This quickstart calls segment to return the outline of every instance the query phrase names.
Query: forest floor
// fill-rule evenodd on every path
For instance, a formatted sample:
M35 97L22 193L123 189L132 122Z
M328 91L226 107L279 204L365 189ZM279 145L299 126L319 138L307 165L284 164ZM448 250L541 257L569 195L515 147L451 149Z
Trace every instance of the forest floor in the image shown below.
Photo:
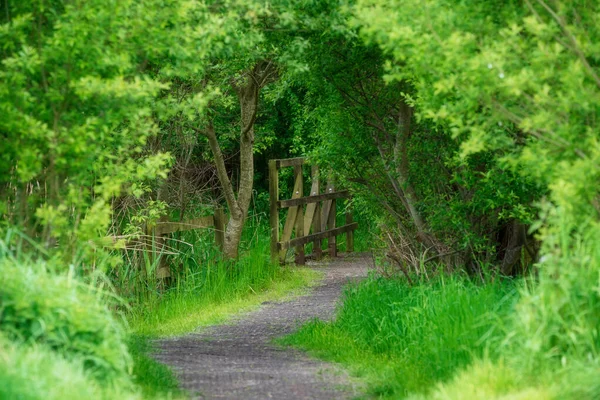
M373 268L371 253L355 253L326 262L312 263L308 266L325 273L325 279L307 295L283 302L265 302L259 310L240 316L226 324L203 328L194 333L179 337L159 340L155 343L158 351L154 358L173 368L183 388L189 391L194 398L205 399L341 399L355 397L361 391L359 386L338 366L313 359L298 350L282 347L274 343L274 339L292 332L305 322L315 319L331 320L345 283L366 277L369 270Z

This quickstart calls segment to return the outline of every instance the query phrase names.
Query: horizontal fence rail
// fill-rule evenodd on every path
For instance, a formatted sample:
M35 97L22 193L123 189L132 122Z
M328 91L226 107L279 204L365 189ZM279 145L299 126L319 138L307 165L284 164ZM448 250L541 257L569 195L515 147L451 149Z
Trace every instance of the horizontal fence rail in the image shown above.
M213 215L195 218L182 221L169 221L162 219L156 222L156 224L147 226L145 239L133 241L135 245L134 249L146 251L150 254L150 260L152 264L161 254L173 254L168 251L166 242L168 235L178 232L182 232L200 229L214 228L215 242L220 249L223 249L226 220L224 212L222 208L217 208ZM156 274L158 278L166 278L170 277L170 269L166 264L161 256ZM108 238L114 243L123 238L115 236ZM128 247L126 243L126 249L133 249Z
M165 245L166 236L173 233L189 231L199 229L214 228L215 242L218 247L222 249L224 243L225 219L225 215L222 208L217 208L214 214L210 216L201 217L183 221L176 222L170 221L158 221L155 226L147 228L147 234L153 237L152 258L155 259ZM163 258L161 258L157 273L158 278L165 278L170 277L170 267L165 263Z
M316 195L293 199L279 201L278 204L279 208L287 208L295 206L304 205L312 203L316 203L321 202L325 200L329 200L345 198L351 197L348 191L344 190L345 191L338 191L324 194Z
M322 232L311 234L301 237L292 239L286 242L279 242L278 245L279 249L288 249L300 245L308 244L317 240L329 238L335 236L349 232L353 231L358 228L358 223L355 222L350 224L335 228Z
M163 235L172 233L212 227L216 226L215 220L215 216L206 216L185 221L181 222L164 222L160 221L156 223L155 230L155 235Z

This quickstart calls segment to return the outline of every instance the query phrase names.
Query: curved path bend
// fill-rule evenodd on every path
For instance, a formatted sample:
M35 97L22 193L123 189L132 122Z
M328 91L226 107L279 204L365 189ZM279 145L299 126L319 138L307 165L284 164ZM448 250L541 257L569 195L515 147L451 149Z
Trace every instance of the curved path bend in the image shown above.
M344 371L335 365L316 360L299 351L272 344L273 339L292 332L305 322L315 318L326 320L332 319L344 284L350 281L364 278L373 266L371 253L354 253L344 257L339 257L327 263L312 265L325 273L325 279L308 294L289 301L264 303L259 310L245 314L224 325L213 326L185 336L159 341L157 359L173 368L182 386L197 399L346 399L354 397L358 394L357 386L353 384Z

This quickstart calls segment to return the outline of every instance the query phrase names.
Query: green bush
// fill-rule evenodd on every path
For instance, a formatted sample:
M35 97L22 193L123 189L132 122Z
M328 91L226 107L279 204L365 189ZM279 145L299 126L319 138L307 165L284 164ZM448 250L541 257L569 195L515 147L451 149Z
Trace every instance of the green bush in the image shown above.
M122 381L120 385L106 385L94 379L85 368L86 360L83 356L71 355L69 359L45 346L33 344L13 343L0 333L0 399L11 399L30 400L39 399L49 400L88 399L132 399L141 398L131 390L131 386Z
M407 397L411 400L460 400L464 399L477 400L592 400L600 398L600 384L598 378L600 374L600 367L595 362L579 363L564 367L542 368L536 371L524 371L519 359L507 360L501 359L495 363L488 359L474 361L472 365L460 371L449 381L440 383L427 395L420 394Z
M545 228L546 244L546 253L540 262L541 268L538 285L533 289L524 292L515 317L514 330L509 338L514 352L528 355L528 366L533 372L542 364L549 362L559 365L569 364L575 360L598 360L600 353L600 247L597 242L600 235L600 227L597 222L583 225L576 223L561 213L556 214L555 228Z
M114 318L100 292L82 283L70 274L56 274L48 271L48 266L42 262L20 262L11 258L1 258L0 266L0 329L8 339L28 344L34 343L43 345L66 359L82 360L84 368L97 379L108 380L128 375L131 368L131 361L125 342L125 332L122 325Z
M436 0L427 2L359 0L354 14L367 40L377 44L390 59L387 80L414 82L413 104L417 114L451 134L460 146L459 156L466 160L491 151L498 166L509 169L521 177L520 182L534 182L546 195L536 203L540 215L530 228L541 242L538 287L525 292L518 307L513 330L506 340L514 354L526 365L530 374L536 374L541 366L556 368L585 360L598 360L600 353L600 286L600 227L599 210L600 144L598 140L600 100L600 85L598 57L600 3L563 1L491 1L469 2L449 0ZM496 192L500 195L514 192L498 185ZM485 200L493 202L496 195L489 193ZM518 200L516 209L529 205Z

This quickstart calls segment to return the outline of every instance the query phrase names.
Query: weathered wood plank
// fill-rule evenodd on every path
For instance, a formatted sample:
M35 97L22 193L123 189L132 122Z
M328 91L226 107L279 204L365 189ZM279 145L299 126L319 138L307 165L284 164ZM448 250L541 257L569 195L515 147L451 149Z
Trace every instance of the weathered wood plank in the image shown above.
M296 237L304 237L304 215L302 205L299 205L298 208L295 225L295 233ZM303 176L302 165L295 165L294 168L294 175L296 176L296 180L300 182L299 189L294 193L299 196L303 197ZM305 259L304 244L298 244L296 247L295 261L297 265L305 265Z
M187 231L189 230L206 228L214 226L214 216L206 216L185 221L181 222L157 222L155 229L155 235L159 236L180 231Z
M305 160L304 156L299 158L279 159L275 160L277 169L278 168L280 168L294 166L299 166L305 164Z
M346 233L346 252L353 252L354 250L354 232L355 231L351 230L347 232ZM346 213L346 217L345 221L346 225L351 224L352 224L353 220L352 211L347 209Z
M297 206L289 208L287 215L283 231L281 237L281 241L286 241L290 240L292 234L296 219L299 207ZM293 198L301 197L299 190L303 183L302 180L302 176L296 176L292 197ZM285 255L285 251L280 251L279 256L280 260L284 261Z
M165 239L161 232L161 228L163 225L168 223L168 217L163 215L157 222L155 226L149 227L147 225L147 232L150 236L150 240L149 247L150 251L149 258L150 263L154 269L156 278L161 279L169 278L171 276L170 269L166 264L163 254L166 244ZM141 268L147 273L145 266Z
M316 207L317 209L317 202L312 202L307 205L306 210L304 217L304 221L305 233L310 233L310 229L313 223ZM311 174L313 177L312 183L311 185L310 196L315 196L319 195L319 183L318 179L319 178L315 179L315 169L319 168L313 165Z
M328 216L327 225L327 230L335 230L336 226L337 201L338 200L333 199L331 204L330 211ZM329 257L337 257L337 240L336 236L332 236L328 240Z
M278 205L279 195L279 177L276 160L269 160L269 186L270 208L270 220L271 240L271 244L270 248L271 252L271 262L275 263L279 263L279 253L277 245L279 241L279 209Z
M321 225L321 231L325 231L327 228L327 223L329 218L329 214L331 209L332 204L335 200L336 199L332 200L328 200L324 201L322 206ZM332 184L328 183L326 187L325 193L332 193L334 192L334 188Z
M330 200L342 198L350 198L350 193L346 190L341 191L334 191L327 193L311 196L313 195L294 199L282 200L278 202L280 208L289 208L289 207L302 205L315 203L327 200Z
M308 235L301 237L278 243L278 247L282 250L286 250L292 247L294 247L300 244L305 244L319 240L334 237L337 235L345 233L349 230L354 230L358 228L358 223L354 222L354 223L322 232L317 233Z
M314 215L312 225L313 234L321 232L321 203L314 203ZM313 166L311 170L311 174L313 181L313 189L310 193L316 195L320 194L320 179L318 166ZM318 260L322 259L322 244L321 239L316 239L313 243L313 254L315 255L315 259ZM307 208L311 206L310 203Z

